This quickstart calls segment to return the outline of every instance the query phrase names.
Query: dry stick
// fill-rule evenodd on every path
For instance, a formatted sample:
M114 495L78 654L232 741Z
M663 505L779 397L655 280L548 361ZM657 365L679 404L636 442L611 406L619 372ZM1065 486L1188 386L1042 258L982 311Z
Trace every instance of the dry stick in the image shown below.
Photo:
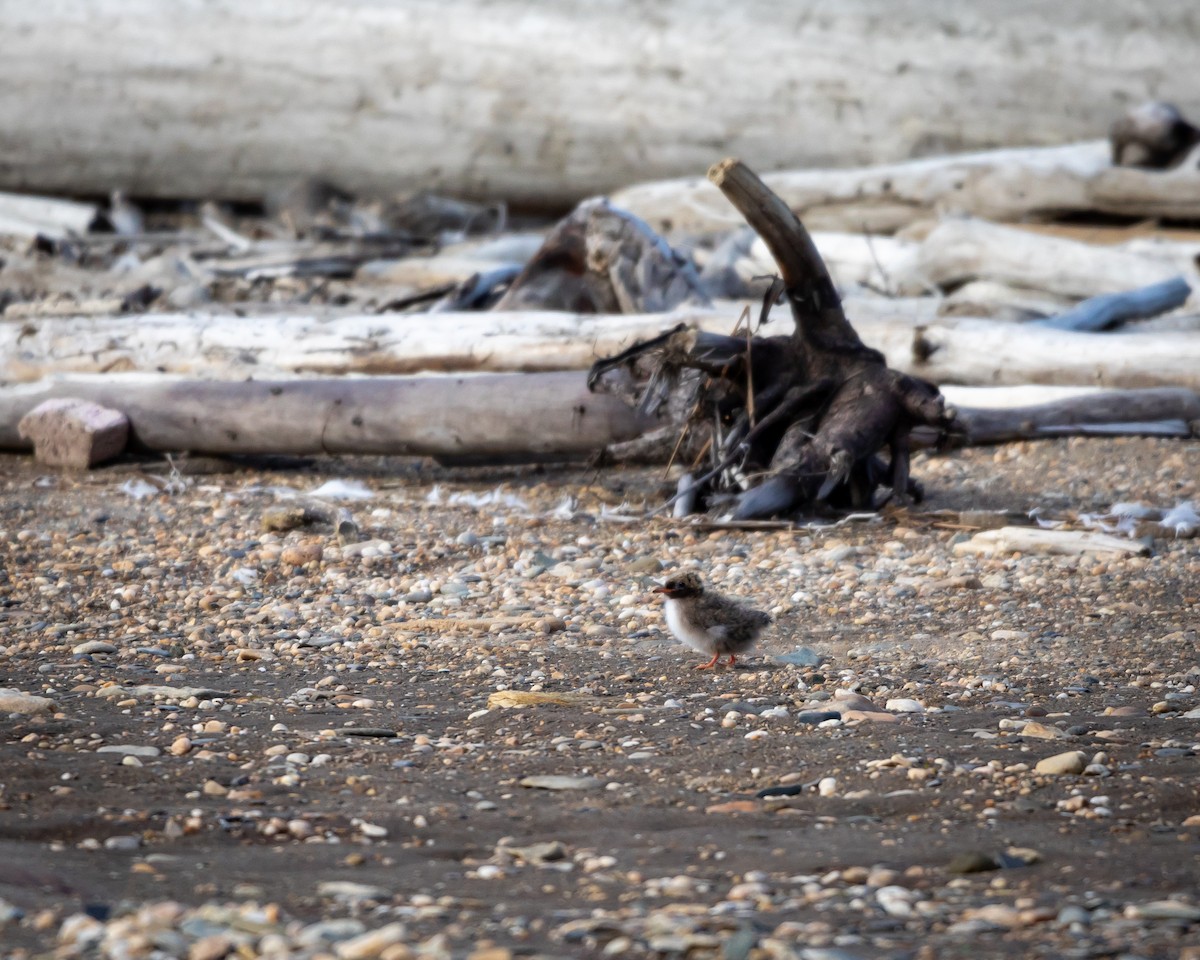
M677 440L673 448L667 464L664 470L663 478L667 478L666 477L685 438L690 430L692 419L699 410L701 401L697 400L692 409L685 420L683 427Z

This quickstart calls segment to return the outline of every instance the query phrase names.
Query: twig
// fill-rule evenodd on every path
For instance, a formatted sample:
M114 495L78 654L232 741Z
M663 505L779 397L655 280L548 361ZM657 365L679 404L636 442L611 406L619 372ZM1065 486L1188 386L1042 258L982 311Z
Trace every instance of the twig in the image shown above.
M873 262L883 281L884 285L884 294L889 297L894 298L896 295L889 275L883 266L877 255L873 242L872 235L868 232L866 224L863 224L862 229L863 235Z

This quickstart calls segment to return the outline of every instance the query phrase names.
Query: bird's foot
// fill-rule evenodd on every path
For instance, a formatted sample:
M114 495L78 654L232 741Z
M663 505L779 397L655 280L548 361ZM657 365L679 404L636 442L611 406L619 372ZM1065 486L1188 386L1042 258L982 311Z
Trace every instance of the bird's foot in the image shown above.
M694 669L699 670L705 670L714 668L718 662L719 656L715 654L711 660L704 664L696 666Z

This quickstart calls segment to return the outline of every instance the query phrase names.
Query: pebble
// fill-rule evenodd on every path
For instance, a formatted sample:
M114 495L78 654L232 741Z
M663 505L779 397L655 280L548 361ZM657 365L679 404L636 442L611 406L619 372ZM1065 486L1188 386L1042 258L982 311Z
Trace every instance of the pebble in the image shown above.
M1035 764L1034 773L1046 775L1070 775L1083 773L1087 763L1086 755L1081 751L1070 751L1042 759Z
M836 778L832 777L824 777L819 780L817 786L818 794L822 797L831 797L835 795L838 789L838 782Z
M119 754L129 756L147 758L158 757L161 753L161 749L152 745L129 745L106 745L98 747L96 752L103 754Z
M80 643L72 647L72 653L78 655L103 654L110 654L118 652L118 647L110 642L97 640L93 640Z
M321 561L324 554L323 547L318 543L304 543L302 544L295 544L284 547L279 556L280 562L288 565L300 567Z
M1021 736L1039 739L1061 739L1067 737L1067 734L1062 730L1056 727L1044 725L1038 722L1030 721L1022 726L1020 732Z
M375 930L371 930L356 937L339 942L333 948L339 960L365 960L380 956L387 947L404 941L407 936L406 927L401 923L390 923Z
M1125 911L1125 916L1131 919L1166 920L1181 920L1190 923L1200 922L1200 906L1185 903L1173 900L1163 900L1137 904L1130 904Z
M780 662L797 666L808 667L818 666L823 662L824 658L821 654L809 647L799 647L785 653L776 655L774 659Z
M537 775L524 777L518 782L522 787L555 791L586 790L594 790L603 786L603 782L593 777L577 777L553 775Z
M909 713L925 713L926 707L917 700L905 698L894 698L886 701L885 706L885 710L894 712Z
M0 714L25 714L29 715L52 711L56 709L56 703L50 698L26 693L10 688L0 688Z

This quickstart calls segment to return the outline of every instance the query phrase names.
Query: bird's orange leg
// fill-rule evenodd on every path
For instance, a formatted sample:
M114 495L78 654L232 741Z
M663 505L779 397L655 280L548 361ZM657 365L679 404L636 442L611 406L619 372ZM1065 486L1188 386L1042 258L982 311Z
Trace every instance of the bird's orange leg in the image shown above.
M729 656L729 660L728 663L731 668L736 664L736 659L735 655L731 653Z
M704 670L714 668L719 658L719 653L715 653L710 661L702 665L695 667L696 670Z

